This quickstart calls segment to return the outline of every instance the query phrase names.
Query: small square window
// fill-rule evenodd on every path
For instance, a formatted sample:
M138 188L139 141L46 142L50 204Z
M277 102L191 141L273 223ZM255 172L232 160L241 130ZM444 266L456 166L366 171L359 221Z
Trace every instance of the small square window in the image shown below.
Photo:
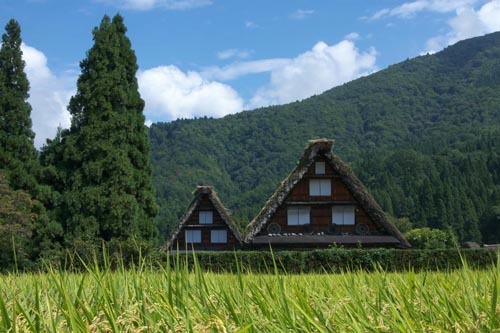
M227 243L227 231L225 230L211 230L211 243Z
M308 206L290 206L292 207L288 207L287 211L288 219L288 225L299 225L310 224L310 207Z
M213 212L211 211L199 211L199 224L213 224Z
M186 243L201 243L201 230L185 230L185 239Z
M338 225L355 225L355 207L353 206L333 206L332 211L332 223Z
M309 184L309 195L312 196L330 196L331 194L331 180L329 179L310 179Z
M320 175L325 174L325 162L316 162L315 165L315 174Z

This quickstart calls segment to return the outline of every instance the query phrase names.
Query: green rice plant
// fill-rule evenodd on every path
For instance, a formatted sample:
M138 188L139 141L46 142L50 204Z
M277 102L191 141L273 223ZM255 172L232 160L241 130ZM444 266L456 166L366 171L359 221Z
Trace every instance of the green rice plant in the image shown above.
M267 274L254 273L237 262L235 273L219 273L202 270L196 256L189 258L176 256L162 265L153 265L143 258L130 269L119 263L112 267L107 259L81 264L85 270L79 273L48 268L45 273L16 273L0 276L0 332L500 332L500 279L500 262L485 270L474 270L465 263L459 270L388 272L377 266L373 271L349 270L334 274L287 274L275 259Z

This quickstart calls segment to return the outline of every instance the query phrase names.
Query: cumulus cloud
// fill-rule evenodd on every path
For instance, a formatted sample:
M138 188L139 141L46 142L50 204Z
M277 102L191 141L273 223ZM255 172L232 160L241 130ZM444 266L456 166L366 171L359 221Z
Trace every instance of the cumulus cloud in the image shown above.
M117 7L126 9L135 10L150 10L156 8L161 8L169 10L183 10L200 7L206 6L212 4L212 0L99 0L102 2L117 6Z
M470 8L461 9L456 11L456 15L448 21L448 23L450 30L445 34L433 37L427 41L427 45L426 46L427 52L435 52L449 45L461 40L493 32L500 30L500 0L494 0L486 3L477 10Z
M47 138L53 138L55 135L59 126L66 128L70 126L70 115L66 108L70 98L74 91L76 77L70 74L65 74L58 76L51 72L47 64L47 57L40 51L23 43L21 47L26 65L25 70L30 82L30 96L29 101L32 107L32 111L31 116L33 125L32 128L35 133L35 146L40 149L45 143Z
M391 8L385 8L372 15L370 19L374 20L386 17L394 17L409 18L413 17L418 13L424 11L428 11L442 13L452 12L458 10L469 7L479 1L477 0L415 0L415 1L403 3L404 4Z
M295 20L302 20L312 15L315 11L313 10L308 9L306 10L302 9L298 9L290 15L290 19L291 18Z
M332 46L320 41L312 49L293 58L279 58L237 62L223 67L210 67L198 72L194 71L183 71L173 65L157 67L138 71L139 90L146 103L145 112L147 126L156 121L168 121L180 118L189 118L205 116L218 117L242 111L245 108L252 108L274 104L279 104L302 99L322 92L335 86L369 73L375 71L376 52L373 48L361 53L352 41L346 40ZM76 74L66 74L56 75L48 68L46 55L34 48L23 44L24 58L26 62L26 71L31 84L31 97L33 128L36 134L35 144L39 149L45 142L46 138L54 138L58 126L65 128L70 127L70 116L66 107L75 90ZM268 83L260 87L250 99L246 101L226 82L245 76L260 73L268 73L270 79Z
M140 92L146 103L145 115L154 121L205 116L219 117L240 111L244 108L252 108L276 104L280 104L302 99L321 92L376 70L376 51L370 48L367 52L360 52L352 41L345 40L332 46L320 41L312 49L293 58L280 58L238 62L222 67L211 67L199 72L192 71L184 72L174 66L162 66L139 72L138 77ZM259 88L251 99L246 104L234 89L222 82L237 79L244 76L259 73L270 73L270 82Z
M146 103L145 112L146 116L151 120L155 121L162 120L171 120L179 118L192 118L198 116L207 116L220 117L225 115L242 111L243 107L243 101L236 91L229 86L225 84L218 82L206 80L197 72L189 72L185 73L178 68L172 65L152 68L138 73L139 90Z
M319 41L311 50L285 62L271 70L271 78L269 84L260 88L250 102L248 107L256 107L274 104L280 104L302 99L322 92L333 87L375 71L376 52L373 48L366 52L362 53L357 49L352 41L345 40L331 46Z

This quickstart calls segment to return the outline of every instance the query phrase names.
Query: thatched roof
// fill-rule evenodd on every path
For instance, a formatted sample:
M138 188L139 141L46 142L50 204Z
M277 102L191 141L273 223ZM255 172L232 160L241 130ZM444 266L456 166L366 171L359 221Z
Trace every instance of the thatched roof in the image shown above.
M224 223L226 224L233 233L236 239L241 243L242 239L240 234L230 214L219 198L216 193L211 186L198 186L193 193L194 197L189 207L185 213L180 220L179 224L176 228L167 242L166 247L168 248L172 246L179 233L196 209L204 195L208 195L208 199L213 205L215 209L219 214Z
M373 222L384 229L399 241L401 247L410 247L410 245L398 229L387 219L386 215L348 165L333 153L332 149L334 141L329 139L318 139L309 141L304 151L303 155L295 169L285 178L275 192L266 203L261 211L247 227L245 241L249 242L266 226L268 222L277 210L284 202L287 196L299 181L303 178L310 166L314 163L318 156L323 156L333 169L340 177L350 191L357 202L362 207Z

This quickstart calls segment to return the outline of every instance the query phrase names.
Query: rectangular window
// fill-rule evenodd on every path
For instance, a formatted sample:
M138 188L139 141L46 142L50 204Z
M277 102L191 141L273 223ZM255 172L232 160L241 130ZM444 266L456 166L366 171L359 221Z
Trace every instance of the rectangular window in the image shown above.
M309 192L310 196L330 196L331 194L331 180L329 179L310 179L309 182Z
M213 224L213 212L211 211L199 211L199 224Z
M227 243L227 231L225 230L211 230L211 243Z
M315 174L320 175L325 174L325 162L316 162L315 165Z
M333 206L332 209L332 223L338 225L354 225L355 223L355 207L353 206Z
M310 224L310 207L306 206L307 207L297 206L290 206L292 207L288 207L287 211L288 217L288 225L299 225Z
M185 230L185 239L186 243L201 243L201 230Z

